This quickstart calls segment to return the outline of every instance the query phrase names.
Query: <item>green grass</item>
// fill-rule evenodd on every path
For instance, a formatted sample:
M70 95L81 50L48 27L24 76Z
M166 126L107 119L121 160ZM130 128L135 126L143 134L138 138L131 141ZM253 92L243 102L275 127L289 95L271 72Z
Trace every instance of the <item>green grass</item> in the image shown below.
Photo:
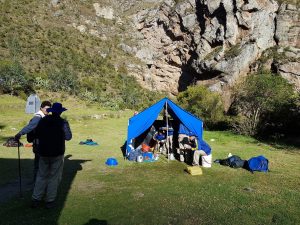
M69 110L64 113L69 120L74 137L67 145L66 155L73 155L66 159L63 179L59 191L57 208L51 210L39 209L33 210L29 208L31 192L26 192L24 199L15 198L6 203L0 204L0 224L58 224L62 225L105 224L237 224L300 224L300 187L299 162L300 158L299 149L293 148L279 149L247 137L235 135L228 132L204 132L204 137L213 148L213 158L226 158L229 152L238 155L244 159L263 154L270 160L270 173L258 173L252 174L242 169L233 169L214 164L212 168L203 169L203 176L192 176L184 172L186 165L177 161L168 161L163 158L154 163L137 163L124 161L120 148L126 138L127 120L132 115L132 111L109 112L94 105L88 106L81 102L71 98L66 98L63 102ZM9 96L0 96L0 137L3 142L6 137L14 135L32 116L24 114L25 101ZM17 163L17 148L7 148L0 145L0 186L18 178ZM32 161L33 155L30 149L21 147L21 152L23 177L31 178ZM100 145L95 147L82 146L77 143L90 137ZM119 164L116 168L106 167L105 160L109 157L117 157ZM98 119L91 118L95 115L108 115ZM24 136L21 141L26 143Z

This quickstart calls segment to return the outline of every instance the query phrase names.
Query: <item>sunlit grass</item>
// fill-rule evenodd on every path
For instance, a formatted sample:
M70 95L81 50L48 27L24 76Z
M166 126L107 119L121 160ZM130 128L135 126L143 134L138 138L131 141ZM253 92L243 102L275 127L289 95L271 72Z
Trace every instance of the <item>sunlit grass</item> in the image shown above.
M127 131L127 120L132 115L132 111L109 112L95 105L87 106L82 102L67 98L62 103L69 109L63 114L69 121L74 135L72 140L67 143L66 155L72 155L65 162L65 168L63 178L58 197L58 208L48 211L42 208L32 211L29 207L31 193L26 191L24 199L15 198L6 203L0 205L0 224L68 224L72 225L95 224L231 224L300 224L300 211L299 206L300 200L299 149L292 151L281 150L251 138L237 135L227 132L212 132L204 131L204 138L212 146L214 159L219 158L226 158L229 153L238 155L244 159L259 155L264 155L269 159L271 172L254 174L242 169L234 169L214 164L212 168L203 168L203 176L192 176L184 172L186 165L177 161L169 161L161 157L159 161L154 163L137 163L124 160L120 148L126 139ZM0 115L0 121L2 125L0 136L5 137L14 135L21 127L22 121L27 121L32 117L24 113L25 101L9 96L1 96L0 105L7 106ZM17 149L0 146L0 186L18 178L17 163ZM33 154L30 149L21 147L21 152L23 177L30 177ZM119 163L118 167L109 167L104 164L108 157L116 157ZM83 146L78 143L91 137L99 146ZM117 115L115 116L106 116L96 119L95 115ZM21 141L26 143L24 136ZM12 131L11 126L17 129Z

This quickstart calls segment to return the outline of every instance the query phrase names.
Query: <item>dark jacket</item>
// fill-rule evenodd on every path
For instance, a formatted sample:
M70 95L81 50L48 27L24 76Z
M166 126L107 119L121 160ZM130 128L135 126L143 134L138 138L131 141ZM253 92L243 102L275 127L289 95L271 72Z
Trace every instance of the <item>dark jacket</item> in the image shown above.
M63 119L58 115L50 115L41 119L36 129L37 136L39 144L38 151L40 156L45 157L55 157L61 155L63 155L65 151L65 140L69 140L72 138L72 134L69 125L67 121Z
M182 141L180 142L184 145L185 144L189 145L193 148L197 148L197 143L196 139L194 139L192 140L187 137L184 137Z

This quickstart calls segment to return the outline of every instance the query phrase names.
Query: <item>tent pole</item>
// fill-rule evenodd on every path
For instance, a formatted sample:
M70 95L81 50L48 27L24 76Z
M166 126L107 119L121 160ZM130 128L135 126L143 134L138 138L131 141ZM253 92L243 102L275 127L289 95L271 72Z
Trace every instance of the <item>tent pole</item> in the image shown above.
M169 147L168 132L168 115L167 100L166 103L166 110L165 114L166 120L166 129L167 127L166 134L166 140L167 144L166 142L167 149L168 161L169 164Z

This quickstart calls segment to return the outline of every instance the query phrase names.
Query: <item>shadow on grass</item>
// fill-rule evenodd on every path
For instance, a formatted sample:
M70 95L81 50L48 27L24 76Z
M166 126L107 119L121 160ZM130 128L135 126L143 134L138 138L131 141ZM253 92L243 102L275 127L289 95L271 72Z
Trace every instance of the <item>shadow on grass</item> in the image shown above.
M83 225L108 225L107 221L103 220L94 219L90 219L89 222L88 222Z
M127 141L124 142L124 143L120 148L121 151L123 156L124 160L126 159L126 151Z
M82 170L82 164L91 160L72 160L70 159L72 155L66 155L65 159L63 176L58 190L58 194L56 202L56 207L52 209L45 209L44 205L36 209L30 209L31 197L32 191L28 191L23 193L24 198L20 199L19 196L15 196L13 200L2 204L0 204L0 216L1 220L0 224L42 224L49 224L54 225L58 224L59 217L64 207L67 197L72 185L74 179L78 171ZM0 159L0 164L10 165L12 171L17 171L18 159ZM32 170L33 160L25 159L21 159L21 168L28 167ZM98 223L95 222L95 219L91 219L87 224L106 224L105 221L97 221ZM18 175L17 175L15 179L18 179Z
M299 137L293 136L289 136L291 137L280 138L282 139L271 138L265 139L267 138L258 138L258 140L269 145L270 145L275 148L279 150L300 150L300 135Z

